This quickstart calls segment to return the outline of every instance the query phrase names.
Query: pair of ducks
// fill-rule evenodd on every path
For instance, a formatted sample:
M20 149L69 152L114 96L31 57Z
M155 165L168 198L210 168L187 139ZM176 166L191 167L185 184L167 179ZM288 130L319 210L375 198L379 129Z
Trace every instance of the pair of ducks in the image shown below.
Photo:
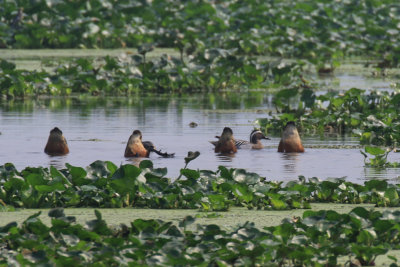
M148 141L142 141L142 135L139 130L135 130L129 139L124 153L125 157L149 157L150 152L154 152L161 156L166 157L173 157L175 154L164 153L156 149L152 142ZM65 155L69 153L69 148L66 140L61 130L57 126L51 130L47 143L44 150L45 153L52 156L56 156Z
M250 142L242 140L235 140L233 136L233 132L231 128L225 127L221 135L216 137L219 141L210 141L215 147L215 152L225 154L236 153L239 147L245 144L251 144L253 149L259 149L264 148L260 140L265 139L270 140L260 130L253 130L250 136ZM149 157L151 151L163 157L173 157L175 154L164 153L156 149L152 142L148 141L142 141L142 134L139 130L135 130L129 138L124 155L126 157ZM304 152L304 148L294 122L288 122L285 127L278 148L278 152ZM67 142L62 132L59 128L56 127L51 130L44 152L52 156L65 155L69 153L69 150Z
M295 152L304 152L304 148L301 141L298 131L296 127L295 122L291 121L286 124L278 148L278 152L288 152L286 153ZM236 153L238 148L242 145L250 143L243 140L235 140L233 136L233 132L231 128L225 127L220 137L217 135L218 141L210 141L215 147L215 152L225 154ZM261 149L264 147L260 140L264 139L271 140L267 137L260 131L254 129L250 135L250 142L252 145L252 149Z

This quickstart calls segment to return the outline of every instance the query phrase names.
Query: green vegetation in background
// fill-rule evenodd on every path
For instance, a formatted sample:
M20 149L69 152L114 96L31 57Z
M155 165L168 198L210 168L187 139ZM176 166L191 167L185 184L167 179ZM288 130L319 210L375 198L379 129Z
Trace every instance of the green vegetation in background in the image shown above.
M328 1L324 0L268 1L253 0L247 1L206 1L192 0L118 1L102 0L80 1L63 1L41 0L35 1L13 0L2 2L0 16L0 46L4 48L73 48L92 47L107 48L134 47L151 43L159 47L168 47L177 49L181 54L192 55L194 51L206 48L238 49L242 53L304 58L313 63L319 72L329 72L336 67L343 56L354 55L362 55L374 58L379 61L378 66L383 68L397 66L399 62L400 52L399 40L400 6L397 0Z
M188 209L199 209L205 211L226 211L231 206L246 207L250 209L275 210L284 210L298 208L309 208L311 202L328 202L357 204L362 203L368 203L380 206L400 206L400 186L387 183L383 180L374 180L368 181L363 185L348 182L343 179L329 179L321 182L318 178L310 178L307 182L304 177L300 177L298 181L292 181L287 183L270 181L254 173L248 172L242 169L230 169L220 166L218 171L181 169L181 176L174 180L165 177L167 173L167 168L154 169L151 161L143 160L138 167L131 165L123 165L119 168L110 162L96 161L85 169L67 164L65 169L57 170L56 168L28 167L18 172L10 162L0 167L0 207L9 211L12 207L35 208L66 207L102 207L107 208L136 207L170 209L179 208ZM188 155L184 162L188 163L196 157Z
M203 52L199 52L188 61L183 61L175 57L164 55L157 59L146 60L146 51L139 55L128 56L124 58L118 58L106 57L101 60L96 60L80 58L59 66L53 72L17 70L14 64L4 60L0 61L0 94L7 98L44 95L69 95L73 93L97 95L129 95L141 93L173 93L196 92L213 92L228 89L263 88L275 86L300 86L303 82L300 74L302 66L297 63L260 62L255 59L244 56L238 56L234 50L212 49L207 49Z
M400 227L400 213L396 211L384 211L383 213L359 207L354 209L348 214L340 214L334 211L306 211L301 218L285 219L279 225L258 229L250 221L231 230L223 230L217 225L198 225L194 229L195 218L188 216L176 223L157 220L134 220L130 224L111 227L107 225L99 211L95 211L96 219L89 221L84 225L77 224L75 216L65 216L63 209L54 209L48 212L52 224L48 226L39 219L40 212L29 217L19 227L15 221L0 227L0 241L1 247L0 264L5 265L15 264L26 265L49 265L64 266L68 265L83 266L91 265L106 266L154 265L161 266L206 266L252 266L256 265L269 266L337 266L341 264L360 266L374 266L377 256L386 254L390 250L399 249L400 241L397 233ZM396 266L397 259L389 254L389 261L394 261L391 266Z
M351 133L360 137L361 144L369 144L396 147L400 137L400 95L398 92L376 91L366 92L357 88L353 88L343 93L335 92L329 92L324 94L318 95L310 89L306 88L294 88L282 90L275 94L273 102L278 114L268 118L256 120L266 133L278 133L288 121L296 121L297 125L302 133L311 134L321 134L325 133L336 134L340 134Z

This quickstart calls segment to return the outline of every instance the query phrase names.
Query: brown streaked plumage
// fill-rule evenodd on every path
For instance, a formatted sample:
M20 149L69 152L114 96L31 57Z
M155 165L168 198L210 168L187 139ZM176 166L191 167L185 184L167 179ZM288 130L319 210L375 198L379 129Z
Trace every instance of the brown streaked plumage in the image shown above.
M129 138L125 151L124 156L127 157L148 157L150 153L150 150L146 149L143 144L142 141L142 135L140 131L139 130L135 130Z
M304 152L304 148L301 141L298 131L294 122L290 120L286 125L283 132L281 140L278 147L278 152Z
M236 153L237 149L235 141L233 136L233 132L231 128L227 127L226 126L223 130L223 131L221 136L217 142L212 142L215 146L215 152L218 153L228 154L231 153Z
M65 155L69 153L69 148L66 140L62 132L59 128L56 127L50 131L50 134L46 145L44 151L47 154L53 156Z

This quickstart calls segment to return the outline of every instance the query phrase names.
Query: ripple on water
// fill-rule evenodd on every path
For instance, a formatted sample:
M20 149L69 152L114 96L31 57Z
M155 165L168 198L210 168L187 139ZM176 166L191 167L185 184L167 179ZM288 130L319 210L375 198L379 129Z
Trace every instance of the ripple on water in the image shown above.
M225 126L232 127L235 138L247 140L253 126L253 120L267 116L250 111L238 112L204 113L201 105L195 107L184 99L173 100L160 107L155 102L148 107L126 106L96 106L82 112L82 104L54 111L34 105L28 112L14 111L0 108L0 122L2 135L0 135L0 165L9 162L14 163L19 170L27 166L53 166L64 169L66 163L84 167L96 160L107 160L117 164L139 164L141 159L127 159L123 156L127 140L134 129L140 129L143 134L143 140L150 140L162 151L175 154L175 158L162 158L152 153L150 157L156 168L168 167L168 177L173 178L178 176L188 151L198 151L202 154L188 165L191 169L206 169L216 171L220 164L227 167L244 168L272 180L287 181L297 179L299 175L324 179L330 177L346 177L351 181L362 182L367 179L388 179L397 181L400 169L377 170L372 168L365 168L357 139L342 136L316 137L302 138L307 152L299 154L276 153L280 138L272 135L271 140L263 140L266 147L260 150L253 150L249 148L240 149L235 155L221 155L214 153L214 147L208 141L215 140L214 136L219 135ZM51 157L43 153L50 129L56 126L60 127L67 139L71 153L65 156ZM389 161L400 161L400 153L390 155ZM193 120L199 125L195 129L188 126Z

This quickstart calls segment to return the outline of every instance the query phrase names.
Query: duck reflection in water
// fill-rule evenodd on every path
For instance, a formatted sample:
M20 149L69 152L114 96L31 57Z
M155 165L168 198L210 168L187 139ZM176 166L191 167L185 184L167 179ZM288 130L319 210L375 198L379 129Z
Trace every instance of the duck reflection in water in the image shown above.
M283 168L285 173L297 173L297 161L299 160L300 154L296 153L284 153L280 155L283 160L282 165L283 163Z

